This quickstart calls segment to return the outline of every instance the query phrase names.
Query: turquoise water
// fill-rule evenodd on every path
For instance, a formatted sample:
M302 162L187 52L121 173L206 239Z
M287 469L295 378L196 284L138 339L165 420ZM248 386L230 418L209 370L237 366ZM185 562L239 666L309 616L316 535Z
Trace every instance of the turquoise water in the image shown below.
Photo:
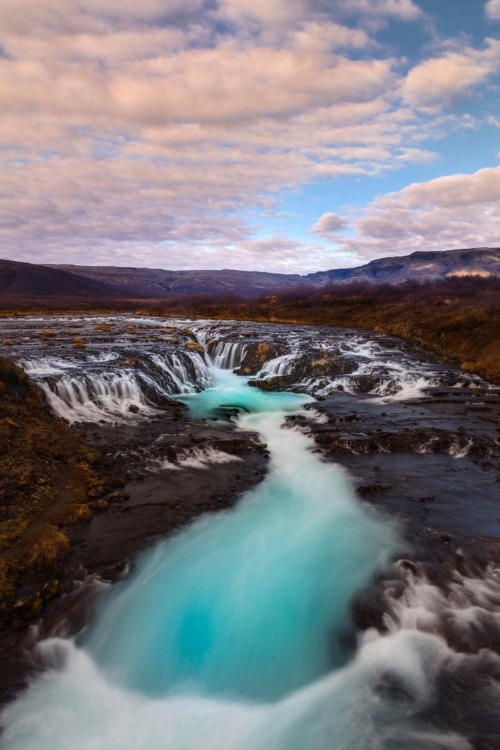
M267 478L241 500L236 510L202 518L182 534L147 553L132 576L113 592L85 644L112 679L131 688L158 695L181 690L268 700L277 698L304 685L345 661L346 653L341 644L349 625L348 606L354 591L364 585L387 550L392 529L374 515L369 515L354 497L343 471L310 451L310 439L295 431L280 429L284 414L298 411L311 398L296 394L267 394L249 386L239 377L221 370L215 387L185 399L197 417L210 417L222 406L237 406L250 412L239 419L242 427L258 431L271 452L271 467Z
M364 507L355 497L349 480L339 466L322 461L308 435L282 426L286 414L299 413L311 398L293 393L268 394L248 386L246 380L228 372L216 371L214 387L185 399L195 417L210 417L226 406L245 410L239 418L240 427L258 432L270 450L271 462L268 477L242 498L234 509L198 519L182 532L144 554L130 576L105 598L94 622L78 643L54 639L41 645L47 661L53 666L5 714L4 747L8 750L102 750L117 746L122 750L320 750L325 748L360 750L386 746L375 741L374 726L384 725L386 708L373 692L376 659L368 643L351 663L345 644L351 629L349 604L356 591L368 583L378 566L387 561L399 541L391 523ZM399 653L397 668L409 679L416 660L392 640L385 650Z

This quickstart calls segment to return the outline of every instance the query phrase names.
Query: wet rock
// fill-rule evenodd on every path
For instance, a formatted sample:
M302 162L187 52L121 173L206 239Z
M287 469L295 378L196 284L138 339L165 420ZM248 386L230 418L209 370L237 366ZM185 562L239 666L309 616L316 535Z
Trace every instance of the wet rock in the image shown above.
M258 379L249 381L249 386L260 389L265 392L271 392L284 390L291 385L290 381L290 377L279 376L276 376L265 379Z
M248 344L243 358L237 371L238 374L247 376L250 375L256 375L264 366L266 362L281 356L286 352L285 346L281 344L271 344L267 342L261 342L259 343L250 343Z
M177 451L173 446L167 446L164 452L166 458L169 462L174 463L177 459L178 452Z
M451 542L453 538L453 535L447 532L443 532L432 529L428 529L428 532L431 537L437 541L443 544L447 544Z
M381 381L380 377L373 375L360 375L356 377L355 384L356 391L363 393L369 393L375 389L377 385L379 385Z
M203 346L199 343L195 341L189 341L184 344L185 349L198 352L199 354L204 355L204 351Z
M354 358L338 356L329 354L324 354L319 357L302 356L294 365L294 373L296 380L311 377L329 377L334 379L338 376L352 374L358 369L359 365Z
M402 559L398 561L398 563L399 567L406 571L410 571L413 575L417 575L418 571L418 567L416 563L412 561L406 559Z
M107 496L107 501L110 502L123 502L130 499L130 497L128 493L121 491L118 490L111 493Z
M362 496L366 496L371 494L380 493L392 489L392 485L388 484L384 484L377 482L369 484L364 484L357 487L357 492Z
M45 601L55 596L60 593L61 589L61 585L59 579L52 579L42 586L39 590L38 594L41 599Z
M19 617L23 619L31 619L39 615L42 609L43 601L41 597L37 594L16 600L13 605L12 609L14 617Z

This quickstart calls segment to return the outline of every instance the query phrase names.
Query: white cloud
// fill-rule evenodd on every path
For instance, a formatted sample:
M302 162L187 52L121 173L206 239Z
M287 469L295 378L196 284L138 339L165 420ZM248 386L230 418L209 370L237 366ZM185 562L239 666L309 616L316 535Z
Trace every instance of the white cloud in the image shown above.
M381 18L385 17L390 18L394 18L403 21L414 21L422 16L422 12L418 5L410 0L337 0L339 8L349 13L364 16L371 16Z
M328 238L340 231L345 230L348 226L346 221L332 212L327 212L322 214L311 228L310 231L323 237Z
M444 250L458 247L498 246L500 237L500 167L484 168L472 174L455 174L408 186L399 192L390 193L377 199L368 205L355 223L357 234L343 243L343 250L354 252L361 258L373 258L383 256L404 254L418 250Z
M402 61L388 54L369 36L367 19L417 20L422 12L412 0L143 0L79 0L78 4L59 0L0 0L1 50L0 87L3 115L0 124L0 144L5 152L0 189L5 211L0 236L10 256L33 260L154 264L159 251L171 267L266 264L266 255L275 269L326 268L324 244L303 244L277 234L269 240L254 240L257 228L237 218L243 208L272 212L279 191L300 188L304 183L347 175L373 175L414 163L425 164L436 156L422 145L426 136L440 137L448 127L463 127L467 119L421 114L400 100ZM342 226L322 216L313 231L329 237Z
M406 101L413 106L422 106L439 107L450 104L454 99L467 93L473 87L483 82L500 69L500 41L489 39L483 51L468 47L460 52L450 51L440 57L427 60L417 65L410 70L404 83L403 94Z
M500 20L500 0L488 0L485 6L485 11L486 17L492 20Z

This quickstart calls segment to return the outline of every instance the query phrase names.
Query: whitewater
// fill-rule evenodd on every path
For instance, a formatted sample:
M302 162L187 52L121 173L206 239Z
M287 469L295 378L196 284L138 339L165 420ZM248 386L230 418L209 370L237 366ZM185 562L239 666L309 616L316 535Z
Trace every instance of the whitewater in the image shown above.
M211 419L225 409L238 410L238 427L257 432L270 451L270 469L264 481L243 496L234 509L202 517L174 536L141 555L129 576L105 594L91 623L76 639L50 638L37 646L47 668L3 714L5 750L109 750L330 750L420 750L424 748L467 750L468 742L452 733L425 730L414 717L431 701L434 678L450 651L439 636L395 624L382 634L374 630L356 635L349 608L354 597L402 548L395 524L359 501L343 468L322 460L308 434L285 426L287 414L312 415L304 407L314 399L302 393L264 393L236 374L211 365L211 386L198 393L181 396L195 417Z

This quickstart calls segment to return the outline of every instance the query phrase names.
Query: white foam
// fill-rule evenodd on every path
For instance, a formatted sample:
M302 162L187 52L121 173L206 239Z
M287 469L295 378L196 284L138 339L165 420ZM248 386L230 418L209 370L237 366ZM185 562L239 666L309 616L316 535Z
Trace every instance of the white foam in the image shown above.
M170 470L189 469L206 469L213 465L242 461L241 457L210 447L206 448L193 448L178 453L175 462L165 461L161 463L161 468Z
M73 369L79 366L70 360L59 357L40 357L42 358L23 359L19 360L20 366L25 370L27 374L33 377L39 377L64 373L69 369Z

